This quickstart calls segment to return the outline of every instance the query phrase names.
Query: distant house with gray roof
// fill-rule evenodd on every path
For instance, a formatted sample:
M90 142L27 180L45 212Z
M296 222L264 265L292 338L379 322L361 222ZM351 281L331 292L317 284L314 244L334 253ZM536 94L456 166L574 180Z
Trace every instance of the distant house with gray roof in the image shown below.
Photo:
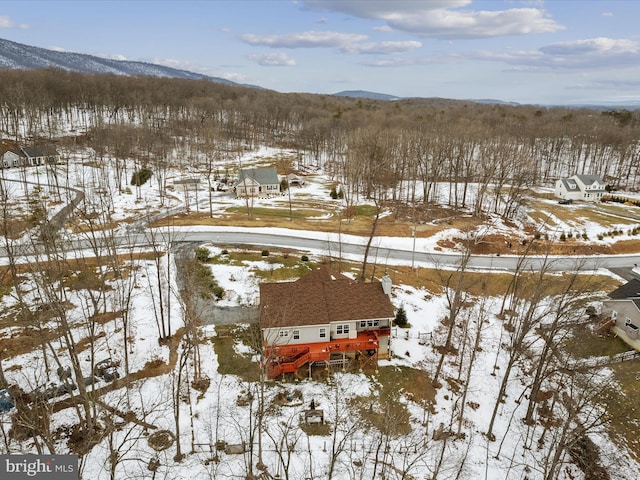
M23 147L19 148L24 154L27 165L33 166L42 165L46 163L50 163L54 164L60 162L60 155L54 147L49 145L43 145L45 146Z
M556 197L566 200L574 200L599 201L606 193L606 184L600 176L596 175L573 175L572 177L562 178L556 181L555 193Z
M21 147L6 151L0 155L1 159L0 164L0 168L6 168L22 166L34 166L43 165L46 163L58 163L60 159L60 155L54 147L46 145L47 146Z
M240 169L235 187L236 197L251 197L275 195L279 193L280 187L280 182L276 169L271 167L266 168L262 168Z

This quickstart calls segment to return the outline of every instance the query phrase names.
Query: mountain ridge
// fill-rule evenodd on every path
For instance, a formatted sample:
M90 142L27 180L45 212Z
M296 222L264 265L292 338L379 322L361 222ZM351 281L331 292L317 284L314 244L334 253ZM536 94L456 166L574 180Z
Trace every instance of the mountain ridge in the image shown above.
M19 70L28 70L48 68L56 68L83 73L94 73L113 74L126 76L145 75L163 77L189 79L204 79L228 85L247 86L225 79L151 63L123 60L115 60L82 53L70 52L62 52L23 44L0 38L0 68Z
M239 86L264 90L266 88L255 85L243 84L222 78L147 62L111 59L88 54L53 50L28 45L0 38L0 69L27 70L54 68L83 73L96 74L112 74L126 76L146 75L150 76L198 80L206 80L216 83L234 86ZM539 104L530 104L542 107L552 107L585 108L597 110L618 109L628 109L633 110L640 109L640 102L608 101L579 104L561 105ZM364 99L388 101L405 100L410 98L423 99L429 99L429 97L401 97L383 93L360 90L346 90L329 95ZM497 105L514 106L525 105L520 103L493 99L448 99L453 100Z

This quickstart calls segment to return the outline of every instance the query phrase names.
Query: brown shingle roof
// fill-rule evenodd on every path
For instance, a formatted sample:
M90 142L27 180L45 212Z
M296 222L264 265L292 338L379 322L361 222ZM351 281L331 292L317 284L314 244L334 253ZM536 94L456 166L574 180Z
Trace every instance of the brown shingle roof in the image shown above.
M301 326L323 324L339 321L384 318L391 318L395 315L389 298L384 292L380 282L358 283L339 273L326 268L320 268L294 282L270 283L260 284L260 321L263 328L286 326Z

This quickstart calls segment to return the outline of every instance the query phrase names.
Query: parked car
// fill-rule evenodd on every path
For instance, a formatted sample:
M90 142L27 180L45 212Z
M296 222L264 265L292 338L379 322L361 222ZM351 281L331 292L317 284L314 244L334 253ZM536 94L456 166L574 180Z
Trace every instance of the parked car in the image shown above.
M563 205L572 204L573 202L573 200L571 199L560 199L558 203Z
M107 358L96 363L93 370L93 375L102 379L107 382L111 382L121 377L117 368L118 364L111 359L112 358Z
M6 412L10 410L14 407L14 403L12 398L9 393L7 389L4 389L0 390L0 413Z

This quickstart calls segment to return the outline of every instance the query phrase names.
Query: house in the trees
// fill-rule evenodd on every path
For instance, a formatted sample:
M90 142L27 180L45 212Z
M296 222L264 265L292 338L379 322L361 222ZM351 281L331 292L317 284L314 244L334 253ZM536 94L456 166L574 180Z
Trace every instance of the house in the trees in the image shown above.
M60 155L55 148L49 145L43 145L45 146L25 147L20 147L25 156L27 166L34 166L43 165L47 163L54 164L58 163L60 160Z
M293 282L267 283L260 284L260 323L264 345L264 365L269 378L274 378L281 374L295 372L303 366L308 366L310 372L313 365L345 364L354 358L364 362L389 357L391 323L394 317L394 309L391 303L391 279L386 275L380 282L360 283L327 268L320 268Z
M22 166L36 166L43 165L47 163L58 163L60 159L60 155L54 147L46 145L47 146L25 147L20 147L3 152L2 159L0 166L3 168L8 168Z
M269 168L262 168L240 169L235 187L236 197L253 197L273 195L278 194L280 187L280 183L276 168L267 167Z
M609 294L609 299L604 301L602 307L602 313L604 318L610 318L612 331L633 348L640 351L640 280L633 279L610 293Z
M25 165L26 161L25 157L21 150L17 149L13 150L9 150L5 151L2 155L2 160L1 164L2 168L6 168L17 167L21 165Z
M606 184L600 176L596 175L574 175L571 177L563 178L556 181L555 193L556 197L566 200L574 200L597 201L601 199L606 193Z

